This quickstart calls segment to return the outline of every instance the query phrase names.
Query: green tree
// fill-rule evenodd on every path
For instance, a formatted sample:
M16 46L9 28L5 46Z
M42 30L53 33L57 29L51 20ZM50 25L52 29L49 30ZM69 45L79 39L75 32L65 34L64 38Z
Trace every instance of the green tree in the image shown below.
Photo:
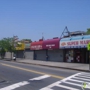
M5 54L6 51L11 52L11 60L12 58L12 52L16 51L15 50L14 43L13 42L13 38L2 38L4 39L0 40L0 44L1 50L0 49L1 57L4 58Z
M23 42L27 42L31 43L33 41L30 39L24 39L20 40Z
M14 38L12 37L10 38L9 36L8 38L4 38L1 40L0 41L0 53L2 58L4 58L5 54L6 51L11 52L11 60L12 58L12 54L16 52L16 46L19 47L20 47L23 45L19 42L14 42ZM14 47L14 45L15 45L15 46Z
M90 35L90 28L88 28L86 33L89 35Z

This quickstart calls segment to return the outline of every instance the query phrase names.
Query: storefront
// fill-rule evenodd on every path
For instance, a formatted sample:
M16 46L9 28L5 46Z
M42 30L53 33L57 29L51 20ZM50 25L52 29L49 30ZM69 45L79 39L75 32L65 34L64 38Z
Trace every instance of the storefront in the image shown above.
M30 43L26 43L25 46L25 50L24 55L26 59L30 59L33 60L34 54L35 53L31 50L30 49Z
M17 50L16 53L16 58L24 58L24 50Z
M71 62L84 63L88 63L89 62L88 57L87 45L90 41L89 37L90 39L90 35L85 35L83 36L79 36L68 38L64 38L60 40L60 48L63 49L64 53L64 61L67 62Z
M19 43L22 45L20 46L16 46L16 57L19 58L24 58L24 56L25 44L23 43Z
M60 39L58 38L54 39L51 39L43 41L43 49L47 50L46 55L48 56L48 60L53 61L57 61L62 62L63 60L63 50L60 50L59 47L59 43Z
M30 46L30 50L33 50L34 52L34 60L46 60L46 50L43 50L43 46L41 45L43 45L43 41L39 41L35 42L32 42Z

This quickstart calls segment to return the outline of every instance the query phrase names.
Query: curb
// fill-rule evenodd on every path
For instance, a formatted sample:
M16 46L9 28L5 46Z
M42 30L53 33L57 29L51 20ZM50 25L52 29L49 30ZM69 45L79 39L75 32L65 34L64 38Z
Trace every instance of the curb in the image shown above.
M14 61L17 63L29 64L41 66L45 66L50 67L59 68L72 70L82 71L86 72L90 72L89 70L84 70L72 68L62 67L55 66L45 65L33 63L24 62ZM14 62L11 60L3 60L5 61L9 61Z
M59 68L72 70L82 71L86 72L90 72L89 70L84 70L71 68L64 67L52 66L39 64L34 63L22 62L21 62L15 61L19 63L29 64L41 66L45 66L50 67Z

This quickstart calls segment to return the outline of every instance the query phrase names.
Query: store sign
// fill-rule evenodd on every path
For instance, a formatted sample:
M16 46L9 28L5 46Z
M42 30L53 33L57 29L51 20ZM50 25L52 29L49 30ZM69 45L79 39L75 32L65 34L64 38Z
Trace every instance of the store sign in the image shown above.
M21 43L21 46L17 46L15 47L17 51L18 50L25 50L25 44L23 43Z
M90 40L86 39L87 40L80 40L68 41L60 41L60 48L65 47L65 48L69 47L73 48L82 47L87 47L87 45L90 41Z
M25 48L30 48L30 43L26 43L25 46Z
M55 47L55 44L50 44L46 45L46 47L50 48Z
M32 45L31 48L31 50L38 50L42 49L42 45Z

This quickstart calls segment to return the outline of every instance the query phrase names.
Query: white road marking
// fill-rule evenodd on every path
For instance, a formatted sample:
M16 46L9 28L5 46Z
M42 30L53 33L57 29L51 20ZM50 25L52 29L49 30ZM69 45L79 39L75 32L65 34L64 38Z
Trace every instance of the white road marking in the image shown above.
M64 82L64 83L77 86L81 87L82 85L74 83L68 82Z
M78 79L83 80L90 81L89 79L86 79L77 77L73 77L74 79Z
M12 90L20 87L31 83L28 83L30 82L24 81L22 82L21 82L14 84L11 85L0 89L1 90Z
M79 77L85 78L89 78L90 79L89 75L88 77L86 76L77 76L77 77L81 78Z
M79 75L90 75L90 73L83 72Z
M89 76L89 73L88 74L87 73L77 73L77 74L72 75L62 80L60 80L45 87L38 90L54 90L54 89L52 89L54 86L60 87L61 88L69 89L69 90L79 90L78 87L82 87L82 83L86 81L86 83L89 83L90 80L88 79L89 77L88 77ZM30 82L27 81L20 82L15 84L13 84L9 86L0 89L0 90L13 90L17 88L21 87L28 84L30 84ZM51 77L50 75L43 75L43 76L36 77L31 79L28 79L32 81L34 80L42 80ZM73 88L73 86L79 86L75 88ZM81 82L79 84L77 82ZM68 85L72 85L72 86L68 86ZM72 81L75 81L75 82L72 82ZM86 78L87 76L88 78ZM67 80L69 80L68 82ZM63 84L62 86L61 84ZM66 84L64 85L64 84ZM81 83L81 84L80 84ZM67 85L66 85L67 84ZM88 88L89 88L89 87Z
M58 81L54 83L45 87L39 90L54 90L52 89L51 88L59 84L61 82L59 81Z
M79 80L69 79L69 81L81 82L81 83L85 81ZM88 83L90 82L85 82Z
M90 75L79 75L82 76L90 77Z
M74 88L63 85L56 85L59 87L71 90L80 90L75 88Z
M82 73L79 73L72 75L62 80L56 82L43 88L39 90L52 90L54 89L50 89L53 88L55 86L59 86L60 88L60 85L59 84L64 82ZM72 89L69 90L79 90L74 88ZM61 86L65 88L67 87ZM68 86L68 88L69 88L69 87Z
M1 90L12 90L20 87L31 83L27 81L21 81L23 82L16 83L9 86L7 86L3 88L0 89ZM32 80L40 80L50 77L50 75L42 75L44 76L40 76L35 78L29 79Z
M65 82L67 80L68 80L74 77L79 75L80 74L82 73L79 73L72 75L60 81Z
M30 80L41 80L52 76L48 75L42 75L44 76L35 77L37 78L29 79Z

